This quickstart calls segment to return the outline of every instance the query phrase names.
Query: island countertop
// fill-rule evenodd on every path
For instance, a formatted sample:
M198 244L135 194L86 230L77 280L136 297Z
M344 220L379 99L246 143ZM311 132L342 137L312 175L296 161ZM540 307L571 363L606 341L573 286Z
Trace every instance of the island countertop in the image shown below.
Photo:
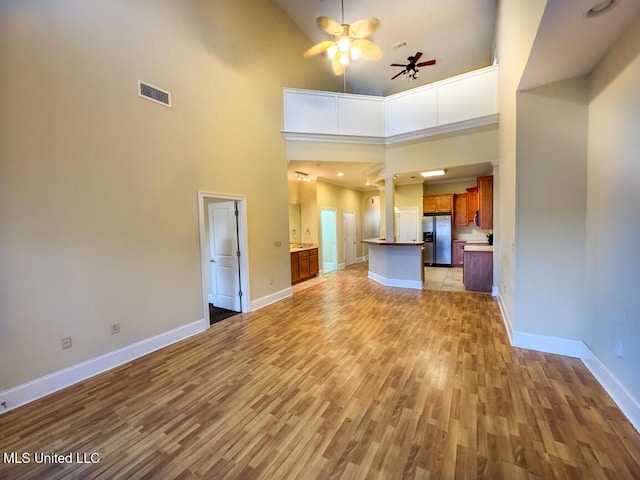
M378 239L372 238L374 239L367 239L361 240L362 243L374 245L391 246L421 246L425 243L422 241L399 241L389 242L385 239Z

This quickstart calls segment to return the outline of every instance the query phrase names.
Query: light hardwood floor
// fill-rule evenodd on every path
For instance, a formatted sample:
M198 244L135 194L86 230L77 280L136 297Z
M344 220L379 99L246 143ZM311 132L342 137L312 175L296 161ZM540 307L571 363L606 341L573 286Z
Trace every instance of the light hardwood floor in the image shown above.
M99 453L99 464L0 464L0 479L114 478L303 479L371 478L512 479L640 479L640 437L579 360L510 347L495 301L489 295L458 292L386 288L367 279L364 263L326 276L327 280L297 291L293 297L257 311L220 322L206 332L16 410L0 416L0 452Z

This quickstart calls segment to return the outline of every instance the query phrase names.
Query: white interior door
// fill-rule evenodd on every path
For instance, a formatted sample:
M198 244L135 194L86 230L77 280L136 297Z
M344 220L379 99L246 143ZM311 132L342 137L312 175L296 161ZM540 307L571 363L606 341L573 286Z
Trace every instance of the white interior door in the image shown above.
M405 207L403 208L399 208L396 214L396 237L398 241L418 241L420 226L418 222L418 207Z
M356 261L356 226L355 211L343 211L343 226L345 261L345 266L353 265Z
M221 202L209 204L209 228L210 262L211 294L213 298L212 302L215 306L235 311L241 311L240 298L240 288L237 225L236 202L232 201Z

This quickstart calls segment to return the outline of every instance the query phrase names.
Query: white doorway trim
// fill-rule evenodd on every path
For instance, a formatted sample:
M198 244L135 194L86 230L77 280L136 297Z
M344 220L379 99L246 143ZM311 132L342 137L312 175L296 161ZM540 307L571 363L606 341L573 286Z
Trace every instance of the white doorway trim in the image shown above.
M209 215L205 203L205 199L214 199L236 201L238 202L238 242L241 254L239 263L240 275L240 288L242 292L241 301L241 309L242 313L246 313L250 312L249 268L248 247L248 233L247 220L246 197L244 196L199 191L197 201L200 250L202 295L203 321L206 322L206 328L210 328L209 313L209 281L208 277L209 261L207 254L208 233L205 227L205 216Z

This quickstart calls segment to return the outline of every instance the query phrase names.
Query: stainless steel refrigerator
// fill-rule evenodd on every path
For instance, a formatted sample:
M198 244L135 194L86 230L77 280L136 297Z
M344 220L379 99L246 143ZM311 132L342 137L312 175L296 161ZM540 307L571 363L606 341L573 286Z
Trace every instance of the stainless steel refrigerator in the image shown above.
M448 214L443 215L425 215L422 222L424 246L424 261L425 265L443 266L452 266L452 216Z

